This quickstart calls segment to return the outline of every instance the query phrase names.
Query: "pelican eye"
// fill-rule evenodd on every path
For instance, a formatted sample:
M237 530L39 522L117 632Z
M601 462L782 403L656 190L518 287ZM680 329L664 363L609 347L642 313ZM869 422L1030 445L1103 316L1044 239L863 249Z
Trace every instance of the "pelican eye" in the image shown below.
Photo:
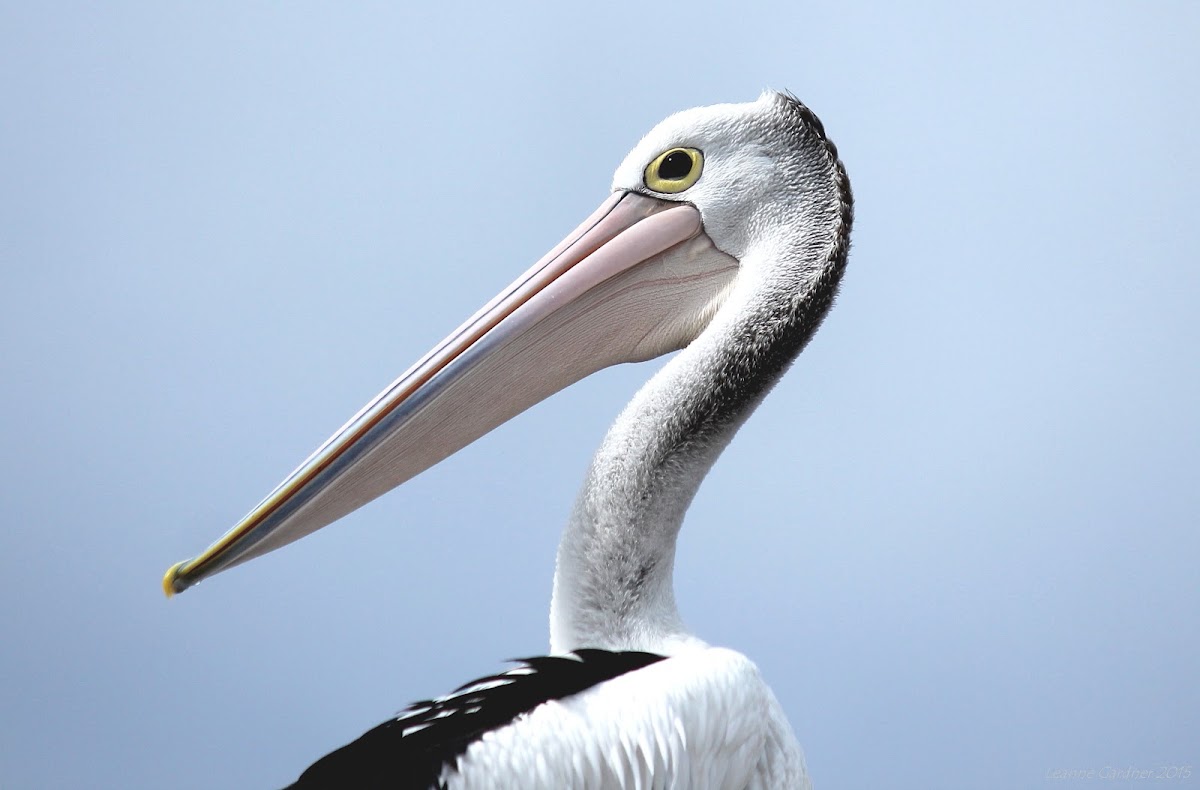
M694 185L699 178L703 168L703 155L699 150L692 148L673 148L662 153L649 164L644 173L644 182L647 187L656 192L672 194L681 192Z

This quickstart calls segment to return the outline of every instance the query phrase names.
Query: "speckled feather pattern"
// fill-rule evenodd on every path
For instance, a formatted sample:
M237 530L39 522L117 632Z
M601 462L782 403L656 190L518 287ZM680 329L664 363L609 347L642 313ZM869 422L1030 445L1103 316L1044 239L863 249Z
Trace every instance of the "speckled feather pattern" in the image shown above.
M555 653L582 646L663 651L689 634L679 618L672 591L675 542L687 508L706 474L742 424L815 333L834 300L847 256L853 202L845 172L816 117L793 97L768 92L755 103L697 108L670 117L645 136L617 170L613 189L641 190L641 170L658 152L677 146L696 147L705 153L704 174L694 186L677 197L698 207L715 248L739 261L739 273L707 325L637 393L609 431L594 458L560 546L551 615L551 648Z

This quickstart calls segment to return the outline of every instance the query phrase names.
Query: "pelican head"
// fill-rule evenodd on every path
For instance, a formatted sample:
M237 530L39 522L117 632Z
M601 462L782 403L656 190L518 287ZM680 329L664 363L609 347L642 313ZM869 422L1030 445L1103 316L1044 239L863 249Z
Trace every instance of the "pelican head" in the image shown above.
M733 344L735 362L718 375L744 383L742 396L755 402L802 347L830 306L845 262L851 216L849 185L836 153L815 116L792 96L768 91L755 102L692 109L667 118L640 141L616 170L610 197L570 235L366 405L240 521L197 558L172 566L163 580L168 595L317 530L423 471L544 398L597 370L619 362L640 361L688 346ZM766 359L751 371L747 359Z
M833 182L844 188L845 175L839 171L836 150L826 138L821 122L807 107L789 95L769 91L752 103L715 105L687 110L668 117L654 128L631 151L615 172L612 190L634 192L693 205L701 215L704 231L716 248L744 264L747 258L769 259L784 266L795 259L805 231L836 225L845 197L841 189L831 192L826 186ZM678 184L656 177L668 162L660 162L664 152L689 151L699 166ZM679 163L680 156L668 157Z

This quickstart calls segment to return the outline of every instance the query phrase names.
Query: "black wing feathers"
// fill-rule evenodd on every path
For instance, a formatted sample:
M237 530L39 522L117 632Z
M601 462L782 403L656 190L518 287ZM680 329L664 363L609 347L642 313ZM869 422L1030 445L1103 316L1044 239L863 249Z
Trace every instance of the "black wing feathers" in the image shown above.
M380 725L311 765L290 790L315 790L319 788L398 788L424 790L437 786L444 766L463 754L472 742L484 733L502 727L545 702L568 697L607 680L662 660L665 656L635 651L615 652L596 649L580 649L572 657L548 656L520 659L521 665L507 672L482 678L464 685L445 698L414 703L394 719Z

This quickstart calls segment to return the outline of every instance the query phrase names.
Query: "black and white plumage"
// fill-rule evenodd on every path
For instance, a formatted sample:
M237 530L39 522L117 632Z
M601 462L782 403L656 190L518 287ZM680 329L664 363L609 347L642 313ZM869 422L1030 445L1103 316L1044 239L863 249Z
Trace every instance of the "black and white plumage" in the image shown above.
M369 767L379 783L458 788L788 788L809 786L801 751L774 696L746 656L704 643L683 626L672 593L675 543L685 512L706 473L741 425L807 343L832 304L847 258L853 201L844 168L815 115L789 94L768 93L753 103L692 109L664 120L631 151L614 175L613 194L584 224L359 412L245 518L201 556L170 569L163 583L169 594L319 529L429 467L539 400L602 367L683 349L644 386L614 423L592 462L559 548L550 615L551 658L535 659L436 702L422 703L312 766L297 786L340 786L337 774Z
M596 685L662 660L666 657L638 651L617 652L583 648L566 656L548 656L520 659L521 666L503 673L475 680L438 699L415 702L394 719L385 722L344 747L324 757L306 770L292 787L296 790L345 787L348 777L362 777L354 786L414 790L446 785L440 778L447 765L456 765L471 745L487 733L510 725L519 717L546 703L570 697Z

